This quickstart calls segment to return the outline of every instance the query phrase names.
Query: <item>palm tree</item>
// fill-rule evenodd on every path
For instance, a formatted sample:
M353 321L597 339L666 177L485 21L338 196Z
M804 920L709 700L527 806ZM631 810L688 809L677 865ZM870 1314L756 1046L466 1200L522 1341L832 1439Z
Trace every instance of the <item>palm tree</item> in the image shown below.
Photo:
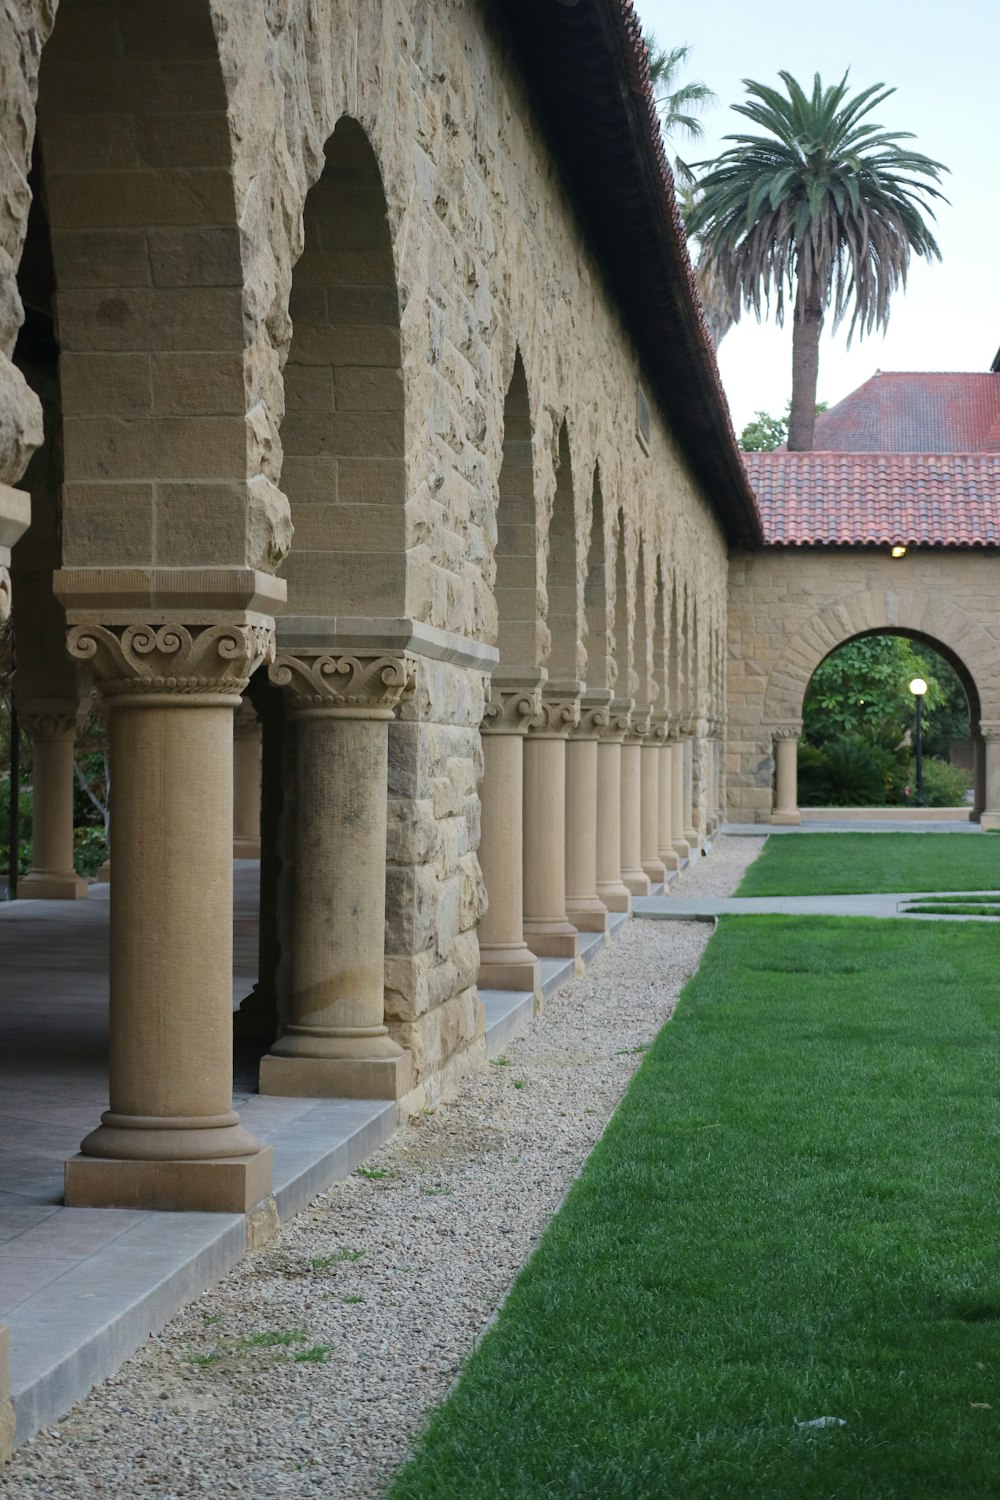
M825 90L817 73L810 98L788 72L780 72L788 96L752 80L743 80L751 101L733 107L769 135L727 135L734 144L715 161L695 164L710 169L702 178L688 230L698 235L722 273L736 318L745 307L760 318L774 297L776 321L783 324L786 291L794 294L792 404L787 448L793 452L812 449L820 331L832 303L834 330L851 311L848 339L887 325L890 294L905 282L911 252L940 260L940 251L922 214L934 219L932 200L945 199L935 185L947 167L899 143L913 139L910 132L889 132L866 117L896 90L877 84L848 100L847 78Z

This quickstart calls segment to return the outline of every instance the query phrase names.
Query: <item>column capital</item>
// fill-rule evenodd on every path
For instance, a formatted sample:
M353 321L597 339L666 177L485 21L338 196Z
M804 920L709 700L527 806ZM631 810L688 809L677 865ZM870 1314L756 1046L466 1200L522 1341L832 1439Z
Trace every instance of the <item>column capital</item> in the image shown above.
M378 719L391 719L400 703L415 692L415 663L404 653L374 651L343 651L318 649L281 650L269 669L268 676L271 683L284 689L292 715L297 718L309 716Z
M566 693L563 688L546 686L542 691L540 712L528 722L527 731L532 739L568 739L579 726L581 721L581 699L579 694Z
M633 706L629 726L625 736L626 743L638 743L647 739L650 732L652 711L649 705L638 704Z
M16 489L7 484L0 483L0 623L6 622L11 612L11 582L9 568L11 557L11 548L28 527L30 518L30 496L24 491Z
M611 691L607 689L585 692L580 699L580 719L578 724L570 733L570 738L583 741L602 739L610 725L610 710L613 700Z
M670 738L670 724L669 715L662 711L655 711L650 715L649 728L646 738L646 742L655 745L664 743Z
M93 676L101 698L121 706L236 706L254 670L274 657L274 622L240 622L228 624L169 623L81 624L70 627L67 642L70 656L84 664Z
M766 727L774 740L797 740L801 737L803 729L802 720L768 724Z
M608 725L600 732L600 738L603 743L621 743L628 732L633 705L632 699L624 698L613 698L608 706Z
M32 740L75 739L87 716L86 710L78 699L31 699L17 703L19 725Z
M980 720L980 731L984 740L988 742L995 742L1000 741L1000 721L996 721Z
M541 712L542 700L541 682L510 683L503 685L495 677L488 683L488 696L480 729L481 734L489 734L523 736L527 734L529 725Z
M698 720L696 715L689 714L678 718L676 725L676 737L683 740L693 739L697 736Z

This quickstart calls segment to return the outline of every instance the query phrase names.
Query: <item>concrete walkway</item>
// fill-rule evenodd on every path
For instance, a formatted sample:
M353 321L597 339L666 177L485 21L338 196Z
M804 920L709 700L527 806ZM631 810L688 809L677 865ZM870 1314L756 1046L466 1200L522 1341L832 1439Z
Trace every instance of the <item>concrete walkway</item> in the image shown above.
M879 832L952 834L956 833L980 835L983 831L978 823L971 823L967 818L962 820L869 818L865 819L834 818L810 819L806 812L800 825L733 823L723 825L722 832L727 835L741 837L756 837L810 833Z
M974 905L982 901L1000 901L1000 891L966 892L948 892L830 895L826 896L735 897L719 900L700 900L658 896L635 902L634 915L641 918L674 921L712 921L723 915L758 915L762 914L888 918L907 917L913 920L936 921L1000 921L1000 906L996 917L979 917L913 912L914 905L929 902Z

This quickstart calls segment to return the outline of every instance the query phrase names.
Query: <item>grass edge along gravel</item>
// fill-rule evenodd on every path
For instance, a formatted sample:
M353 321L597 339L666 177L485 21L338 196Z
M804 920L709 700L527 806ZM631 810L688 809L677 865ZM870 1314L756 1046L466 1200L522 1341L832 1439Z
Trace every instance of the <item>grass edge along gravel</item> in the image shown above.
M885 892L918 893L971 891L986 892L1000 885L1000 842L972 834L891 833L809 833L769 837L759 858L748 869L735 894L739 897L756 897L861 894Z
M982 1496L994 1492L1000 1376L994 1324L1000 1319L1000 1265L995 1240L993 1149L1000 1127L991 1063L998 1022L993 935L978 927L777 916L724 918L672 1021L662 1030L600 1142L454 1389L390 1491L393 1500L523 1497L718 1500L828 1500L832 1497Z

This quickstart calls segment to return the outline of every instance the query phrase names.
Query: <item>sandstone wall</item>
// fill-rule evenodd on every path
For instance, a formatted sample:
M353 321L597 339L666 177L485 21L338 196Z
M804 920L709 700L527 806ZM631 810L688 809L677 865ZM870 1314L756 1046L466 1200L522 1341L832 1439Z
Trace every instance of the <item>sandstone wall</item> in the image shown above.
M1000 720L1000 601L995 588L996 560L994 554L912 548L898 561L871 549L769 548L758 553L733 555L730 566L728 644L728 817L736 821L769 821L772 804L774 728L793 727L801 720L803 695L813 672L827 654L856 635L886 630L916 637L940 649L974 685L983 721Z

